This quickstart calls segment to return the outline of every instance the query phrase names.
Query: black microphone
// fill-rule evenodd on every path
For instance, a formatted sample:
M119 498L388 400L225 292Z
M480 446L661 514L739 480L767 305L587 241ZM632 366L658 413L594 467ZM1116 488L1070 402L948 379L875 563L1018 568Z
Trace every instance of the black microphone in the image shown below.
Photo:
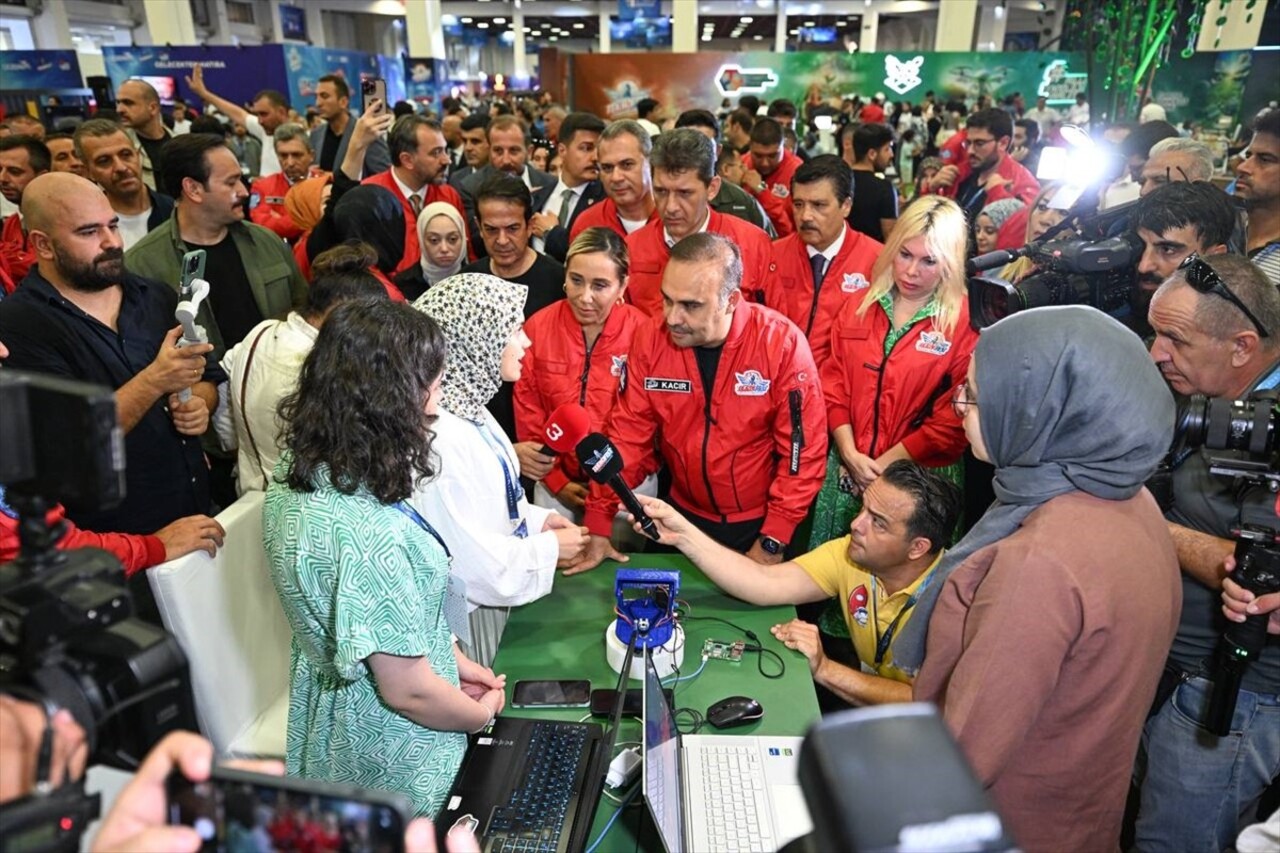
M583 470L592 481L611 488L640 525L645 535L655 541L659 541L660 535L654 522L645 512L631 489L622 478L624 463L618 450L608 438L599 433L590 433L578 443L576 451Z

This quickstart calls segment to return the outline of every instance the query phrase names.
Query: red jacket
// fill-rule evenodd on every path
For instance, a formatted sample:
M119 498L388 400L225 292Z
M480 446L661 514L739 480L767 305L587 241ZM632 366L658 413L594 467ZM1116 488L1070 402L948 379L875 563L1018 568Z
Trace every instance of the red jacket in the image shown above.
M839 253L826 269L821 286L815 298L811 267L807 250L798 233L773 242L768 276L764 288L765 304L784 314L796 324L807 337L816 363L821 366L825 363L830 352L830 332L833 319L843 305L851 301L860 302L870 281L872 267L884 245L844 224L844 242Z
M524 356L521 377L514 386L514 405L517 441L544 441L544 429L552 412L563 403L576 402L588 411L592 431L602 432L626 374L627 361L637 329L648 321L638 309L626 304L616 304L610 313L599 336L589 352L586 348L585 338L567 300L561 299L535 313L523 326L532 343ZM541 482L555 495L570 481L585 482L586 478L572 454L559 455L551 471Z
M157 536L116 533L95 533L77 528L73 523L65 519L65 509L58 504L47 515L47 523L52 526L62 522L64 526L64 534L56 544L58 549L69 549L92 547L108 551L122 563L127 576L165 561L166 551L163 543ZM0 486L0 565L16 559L20 549L18 518L15 511L5 502L4 489Z
M252 183L250 191L250 218L252 222L268 228L292 244L303 233L303 229L294 223L285 208L284 199L290 187L289 181L283 172L262 177Z
M4 266L15 287L20 284L37 260L28 243L28 239L18 214L14 213L4 219L0 229L0 251L4 256Z
M313 277L310 260L307 256L307 238L311 232L307 230L295 244L292 249L295 260L303 277L310 283ZM401 290L391 281L389 277L376 267L371 267L367 270L381 283L392 301L401 302L407 301Z
M881 123L885 123L886 115L884 108L873 100L865 105L860 109L859 116L860 122L864 124Z
M591 206L576 217L570 231L570 243L589 227L607 227L625 239L628 235L621 221L617 206L611 198L606 198L600 202ZM660 220L655 206L647 221L651 224Z
M861 318L856 314L862 299L849 299L836 317L831 332L831 355L821 373L830 430L852 423L857 450L874 458L900 442L915 461L928 466L941 466L957 461L967 444L961 421L955 415L950 399L955 387L965 381L969 360L979 336L970 325L966 300L949 340L936 331L931 318L916 323L896 344L886 361L883 345L889 331L889 318L879 305L871 305ZM923 414L923 420L915 427L911 423ZM925 409L931 398L933 402L926 415Z
M405 254L400 264L393 271L393 276L420 263L421 252L417 231L416 216L409 201L401 192L390 169L364 179L361 184L381 186L392 191L401 202L405 220ZM455 207L466 221L465 207L461 196L456 189L446 184L429 184L424 195L423 207L435 202L445 202Z
M766 185L764 190L757 193L754 186L742 188L759 201L773 223L779 237L785 237L796 231L791 195L791 185L795 172L802 162L798 156L784 149L782 158L774 172L763 178ZM754 169L752 156L748 153L742 156L742 161L747 169Z
M1007 198L1017 198L1029 205L1038 193L1041 186L1033 174L1002 151L996 170L1006 183L994 185L986 194L984 204ZM966 138L964 131L960 131L947 141L939 152L944 165L956 165L958 172L955 182L949 186L921 191L925 194L936 194L955 199L960 185L973 173L963 144Z
M628 236L626 240L630 256L630 272L626 299L650 317L661 317L663 308L661 282L671 252L665 241L663 222L656 218L646 226ZM770 240L763 230L735 216L729 216L710 210L707 231L723 235L736 244L742 254L743 268L742 291L750 298L757 300L764 287L770 257Z
M823 482L827 447L823 395L808 344L795 326L772 309L745 301L738 303L720 359L713 394L705 394L693 349L674 346L661 320L643 325L635 336L627 364L627 381L604 431L616 445L626 465L623 477L634 487L664 462L672 477L670 496L681 506L708 520L731 523L764 518L762 533L788 543ZM608 488L592 483L584 523L594 534L609 536L618 500Z

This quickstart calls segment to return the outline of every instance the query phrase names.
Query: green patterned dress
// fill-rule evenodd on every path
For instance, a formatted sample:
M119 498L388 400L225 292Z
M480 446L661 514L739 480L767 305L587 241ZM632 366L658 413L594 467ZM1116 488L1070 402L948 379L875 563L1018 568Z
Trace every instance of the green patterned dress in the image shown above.
M841 460L833 440L829 453L824 483L815 501L812 530L809 540L809 551L847 534L852 521L860 511L862 503L860 497L840 490L838 484L841 467ZM928 300L908 322L897 328L892 328L893 306L892 293L885 293L877 303L890 319L890 329L884 341L884 354L887 359L895 344L916 324L932 316L937 309L936 298ZM820 621L822 633L837 637L848 637L849 633L838 602L827 607ZM963 489L963 460L936 471Z
M365 659L377 652L406 657L426 656L436 674L457 686L458 676L450 633L442 611L449 567L441 545L393 506L381 504L365 491L348 496L333 488L325 472L315 492L298 492L272 481L264 503L264 540L275 586L293 631L290 705L287 732L287 772L291 775L391 791L408 797L419 816L432 816L440 809L460 766L467 740L465 733L428 730L391 710L381 697Z

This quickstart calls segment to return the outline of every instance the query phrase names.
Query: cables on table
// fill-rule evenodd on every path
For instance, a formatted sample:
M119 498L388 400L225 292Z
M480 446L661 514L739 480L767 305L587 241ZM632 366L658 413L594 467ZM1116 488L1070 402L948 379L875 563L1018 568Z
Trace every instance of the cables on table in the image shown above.
M687 621L713 621L721 623L742 633L750 643L744 647L744 651L758 653L757 664L761 676L770 679L779 679L785 675L786 667L784 659L775 651L764 646L758 634L726 619L715 616L703 616L697 617L687 615L683 618ZM766 672L763 662L765 655L770 655L780 668L775 672Z

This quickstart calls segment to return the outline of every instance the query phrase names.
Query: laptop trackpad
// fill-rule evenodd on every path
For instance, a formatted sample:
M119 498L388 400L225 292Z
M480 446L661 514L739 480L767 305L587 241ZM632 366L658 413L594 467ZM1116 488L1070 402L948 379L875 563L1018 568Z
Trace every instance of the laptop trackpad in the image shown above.
M779 848L792 839L808 833L812 830L812 825L800 785L778 785L769 785L769 792L772 800L774 825L777 834L776 843Z

